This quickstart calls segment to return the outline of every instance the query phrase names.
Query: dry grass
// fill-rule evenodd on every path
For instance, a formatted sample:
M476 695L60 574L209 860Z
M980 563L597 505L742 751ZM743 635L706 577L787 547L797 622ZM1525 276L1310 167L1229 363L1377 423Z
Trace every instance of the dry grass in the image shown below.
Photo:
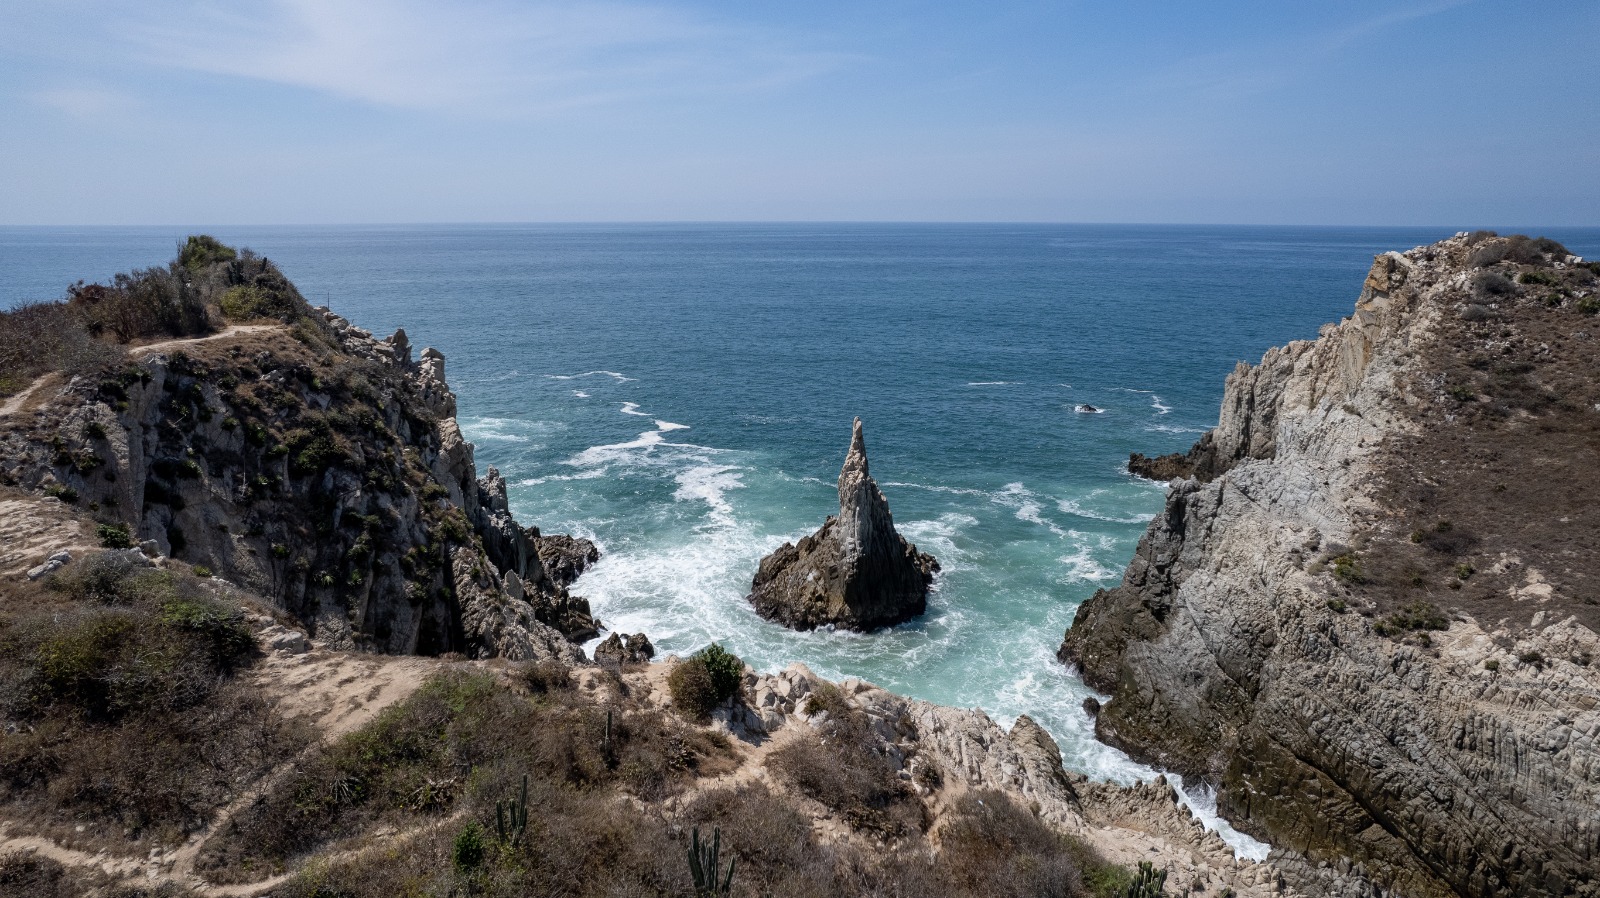
M1359 553L1363 581L1351 593L1371 601L1380 617L1421 602L1468 613L1491 628L1502 619L1520 627L1540 609L1558 617L1573 615L1590 628L1600 629L1600 554L1593 549L1600 522L1600 384L1593 361L1600 350L1600 320L1581 311L1579 293L1600 291L1593 271L1495 260L1490 271L1515 287L1496 298L1491 315L1449 314L1419 353L1418 369L1441 377L1407 385L1422 410L1415 434L1394 438L1384 447L1382 496L1396 516L1371 524L1369 542ZM1549 601L1515 600L1510 591L1526 585L1530 568L1538 571L1555 590ZM1532 244L1522 240L1500 245L1490 240L1481 251L1485 259L1524 258ZM1500 565L1503 555L1515 556L1521 565Z
M39 827L62 829L86 823L112 847L143 838L171 844L199 827L229 792L307 742L309 734L275 714L256 692L232 676L253 661L254 641L234 610L213 600L198 581L179 573L137 567L108 553L88 558L54 578L51 590L8 587L0 632L0 804Z
M544 692L526 696L505 687L489 673L452 669L436 676L406 701L385 711L371 724L314 753L255 806L238 815L206 849L201 866L223 877L251 877L263 870L274 871L326 845L359 835L379 825L408 829L422 821L487 807L514 793L522 775L529 775L540 795L624 793L645 801L659 801L699 776L724 773L733 766L733 746L724 736L685 725L660 711L616 706L608 711L566 686L547 686Z
M793 741L772 752L765 763L801 793L837 813L855 830L892 840L922 833L930 822L928 810L909 783L898 779L898 766L882 753L867 716L849 705L832 687L824 687L807 700L810 713L826 710L829 718L817 728L817 733Z

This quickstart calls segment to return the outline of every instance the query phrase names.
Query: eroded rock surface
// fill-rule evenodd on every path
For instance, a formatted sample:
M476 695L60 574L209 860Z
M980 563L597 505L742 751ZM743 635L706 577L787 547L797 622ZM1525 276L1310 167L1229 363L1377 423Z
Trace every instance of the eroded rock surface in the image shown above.
M887 502L870 474L861 420L854 420L851 445L838 481L839 515L828 518L821 530L795 544L787 543L762 560L748 599L762 616L800 631L830 625L866 631L903 622L924 613L928 591L939 564L931 555L920 552L895 530Z
M1592 533L1598 481L1582 475L1582 445L1593 436L1593 318L1583 312L1600 287L1587 269L1525 243L1462 235L1433 246L1378 256L1351 317L1229 375L1220 423L1186 457L1161 514L1151 523L1119 588L1099 592L1082 607L1060 650L1092 686L1113 695L1097 717L1097 734L1139 757L1219 785L1219 807L1236 826L1272 843L1275 865L1309 894L1440 896L1600 895L1600 650L1582 584L1593 590L1591 556L1561 543L1573 527ZM1461 313L1472 305L1493 305L1494 319Z

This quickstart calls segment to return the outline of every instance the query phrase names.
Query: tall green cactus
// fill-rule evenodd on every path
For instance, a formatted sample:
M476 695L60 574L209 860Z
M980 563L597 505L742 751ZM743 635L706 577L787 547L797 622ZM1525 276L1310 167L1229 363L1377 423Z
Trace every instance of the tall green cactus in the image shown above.
M688 858L697 898L720 898L731 895L731 881L734 874L736 861L730 859L725 877L719 885L717 876L720 846L720 828L714 828L713 838L709 846L702 846L698 826L692 829L691 845L688 851Z
M1128 888L1126 894L1126 898L1161 898L1168 873L1165 869L1157 870L1150 862L1139 862L1138 870Z
M498 838L503 843L513 845L518 844L527 827L527 818L528 777L525 773L522 779L521 791L518 799L514 801L509 799L497 801L496 816Z

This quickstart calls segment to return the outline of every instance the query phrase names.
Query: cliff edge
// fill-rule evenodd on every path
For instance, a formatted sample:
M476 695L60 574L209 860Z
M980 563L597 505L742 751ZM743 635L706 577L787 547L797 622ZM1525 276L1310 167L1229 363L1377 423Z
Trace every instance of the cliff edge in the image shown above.
M1139 757L1219 786L1219 808L1236 826L1274 844L1273 862L1301 885L1320 880L1327 894L1447 896L1600 895L1600 667L1600 558L1591 548L1600 525L1600 385L1593 362L1600 345L1596 269L1552 242L1478 232L1376 259L1351 316L1229 375L1219 423L1188 454L1153 460L1141 470L1174 478L1119 587L1099 592L1081 608L1059 651L1092 686L1113 696L1096 719L1099 737Z

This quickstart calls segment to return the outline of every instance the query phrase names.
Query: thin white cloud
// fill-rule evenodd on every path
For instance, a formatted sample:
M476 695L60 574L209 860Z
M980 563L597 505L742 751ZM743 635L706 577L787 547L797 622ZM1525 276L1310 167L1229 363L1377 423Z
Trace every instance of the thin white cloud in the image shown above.
M1232 102L1273 91L1300 80L1363 39L1469 4L1476 0L1437 0L1396 9L1324 31L1284 36L1268 45L1256 41L1247 46L1182 57L1138 82L1139 89L1148 94L1186 103Z
M284 84L384 106L448 110L471 115L514 116L648 97L757 90L791 83L839 66L843 55L791 45L783 34L707 20L659 6L582 0L524 3L488 0L443 4L401 0L370 4L351 0L274 0L256 4L203 3L130 32L150 61L196 71Z
M30 97L33 102L73 117L87 120L102 119L112 114L129 110L136 102L133 98L121 92L99 87L82 87L64 86L34 92Z

